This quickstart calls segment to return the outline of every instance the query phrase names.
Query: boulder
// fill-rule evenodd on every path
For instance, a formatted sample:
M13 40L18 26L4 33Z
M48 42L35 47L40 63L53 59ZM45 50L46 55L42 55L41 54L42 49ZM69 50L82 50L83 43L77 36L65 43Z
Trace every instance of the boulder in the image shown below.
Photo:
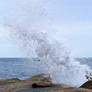
M36 81L45 82L50 82L51 83L52 82L51 78L49 74L37 74L39 75L32 76L32 77L27 79L28 81L32 81L32 82Z
M81 88L92 89L92 80L90 80L88 81L79 87Z
M29 87L36 88L43 88L47 87L60 88L76 88L65 84L56 84L48 82L36 82L32 84L33 85Z
M74 88L70 86L65 84L58 84L52 83L52 82L51 78L49 74L39 74L37 75L30 77L32 78L27 79L27 81L33 83L30 85L30 89L32 87L33 88L37 88L50 87L56 87L59 88L57 87L62 88Z
M37 82L39 83L34 83L32 84L32 88L41 88L50 87L55 86L51 83L47 82Z

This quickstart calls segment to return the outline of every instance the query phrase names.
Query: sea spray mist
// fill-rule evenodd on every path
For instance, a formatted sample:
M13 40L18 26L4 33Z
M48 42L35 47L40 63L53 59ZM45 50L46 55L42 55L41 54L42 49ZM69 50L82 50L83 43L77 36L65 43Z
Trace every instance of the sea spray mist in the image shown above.
M69 52L63 45L61 40L56 40L57 37L55 33L58 30L54 30L54 32L51 27L53 24L52 17L54 16L48 16L50 15L48 11L46 11L49 3L45 1L45 2L41 0L27 0L25 3L25 0L17 0L16 6L13 11L10 12L9 15L6 16L6 21L5 25L9 27L11 29L10 31L12 36L10 37L16 38L18 44L20 43L22 46L23 53L26 53L27 56L31 58L34 56L35 56L41 60L39 62L35 62L33 66L33 64L31 64L33 61L30 60L30 65L32 67L36 65L36 71L38 74L38 69L41 70L43 70L44 73L48 73L51 75L53 82L60 83L64 83L75 86L79 86L86 81L85 74L86 71L90 71L89 67L85 65L81 65L79 62L75 61ZM50 2L54 3L53 2L52 0L48 2ZM56 2L55 0L53 1L55 2ZM31 69L30 71L32 71ZM13 2L12 3L13 5Z

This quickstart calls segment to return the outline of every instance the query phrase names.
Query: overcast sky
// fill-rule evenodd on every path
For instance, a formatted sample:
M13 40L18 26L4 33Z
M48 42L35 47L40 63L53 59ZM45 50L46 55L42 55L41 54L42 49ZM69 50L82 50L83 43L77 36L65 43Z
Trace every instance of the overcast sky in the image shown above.
M46 10L48 14L49 18L51 18L51 24L52 22L51 29L56 32L58 36L56 37L60 40L64 39L65 43L67 44L68 48L70 48L75 57L85 57L83 56L91 57L92 55L92 0L46 0ZM12 41L14 40L10 40L9 35L7 30L9 30L2 24L6 24L6 19L5 19L7 15L8 15L12 12L16 11L18 8L19 3L23 3L22 0L0 0L0 57L18 57L25 56L25 54L21 53L21 51L18 46L19 45L15 45ZM15 13L15 16L19 16ZM55 35L54 32L53 34ZM34 0L36 1L38 0ZM32 3L32 0L31 1ZM38 3L39 5L39 2Z

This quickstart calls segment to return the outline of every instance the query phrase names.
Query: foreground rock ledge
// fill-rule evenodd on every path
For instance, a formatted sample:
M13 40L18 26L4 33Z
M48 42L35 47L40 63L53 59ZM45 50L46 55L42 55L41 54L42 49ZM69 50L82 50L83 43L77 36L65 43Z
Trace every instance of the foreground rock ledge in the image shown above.
M57 89L45 91L42 92L92 92L92 90L79 88L63 88L59 89Z
M92 90L88 89L84 89L83 90L83 86L84 88L90 88L88 86L92 87L90 86L92 86L91 82L92 84L92 80L89 84L91 85L86 84L88 83L85 84L88 85L87 87L84 87L83 85L85 85L84 83L82 86L81 86L82 88L78 88L72 87L68 85L64 84L53 84L51 81L51 79L49 75L45 74L40 74L36 75L32 77L25 80L20 80L16 78L8 79L1 79L0 82L0 92L16 92L16 90L19 90L25 88L36 88L34 89L39 88L53 87L54 89L46 91L42 91L45 92L92 92ZM58 87L60 88L57 88Z

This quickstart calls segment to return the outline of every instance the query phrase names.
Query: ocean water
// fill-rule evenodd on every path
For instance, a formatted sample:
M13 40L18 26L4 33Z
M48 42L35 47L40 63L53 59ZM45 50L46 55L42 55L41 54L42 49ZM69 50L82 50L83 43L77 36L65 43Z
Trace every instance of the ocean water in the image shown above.
M31 77L31 76L36 74L39 73L37 74L45 72L39 68L41 67L38 68L38 65L36 66L35 62L39 62L39 60L35 60L37 59L33 60L33 64L32 61L30 65L30 59L24 58L0 58L0 78L14 78L25 79ZM88 65L92 70L92 60L90 59L78 59L78 60L81 64L85 64Z
M92 69L92 58L91 57L89 58L77 58L76 60L80 62L80 64L85 64L90 67L91 71Z
M36 73L40 74L38 73L43 73L42 70L36 69L37 67L35 63L35 62L39 62L36 60L34 60L33 64L32 61L30 65L30 59L24 58L0 58L0 78L14 78L25 79L31 77L33 75L38 74Z

